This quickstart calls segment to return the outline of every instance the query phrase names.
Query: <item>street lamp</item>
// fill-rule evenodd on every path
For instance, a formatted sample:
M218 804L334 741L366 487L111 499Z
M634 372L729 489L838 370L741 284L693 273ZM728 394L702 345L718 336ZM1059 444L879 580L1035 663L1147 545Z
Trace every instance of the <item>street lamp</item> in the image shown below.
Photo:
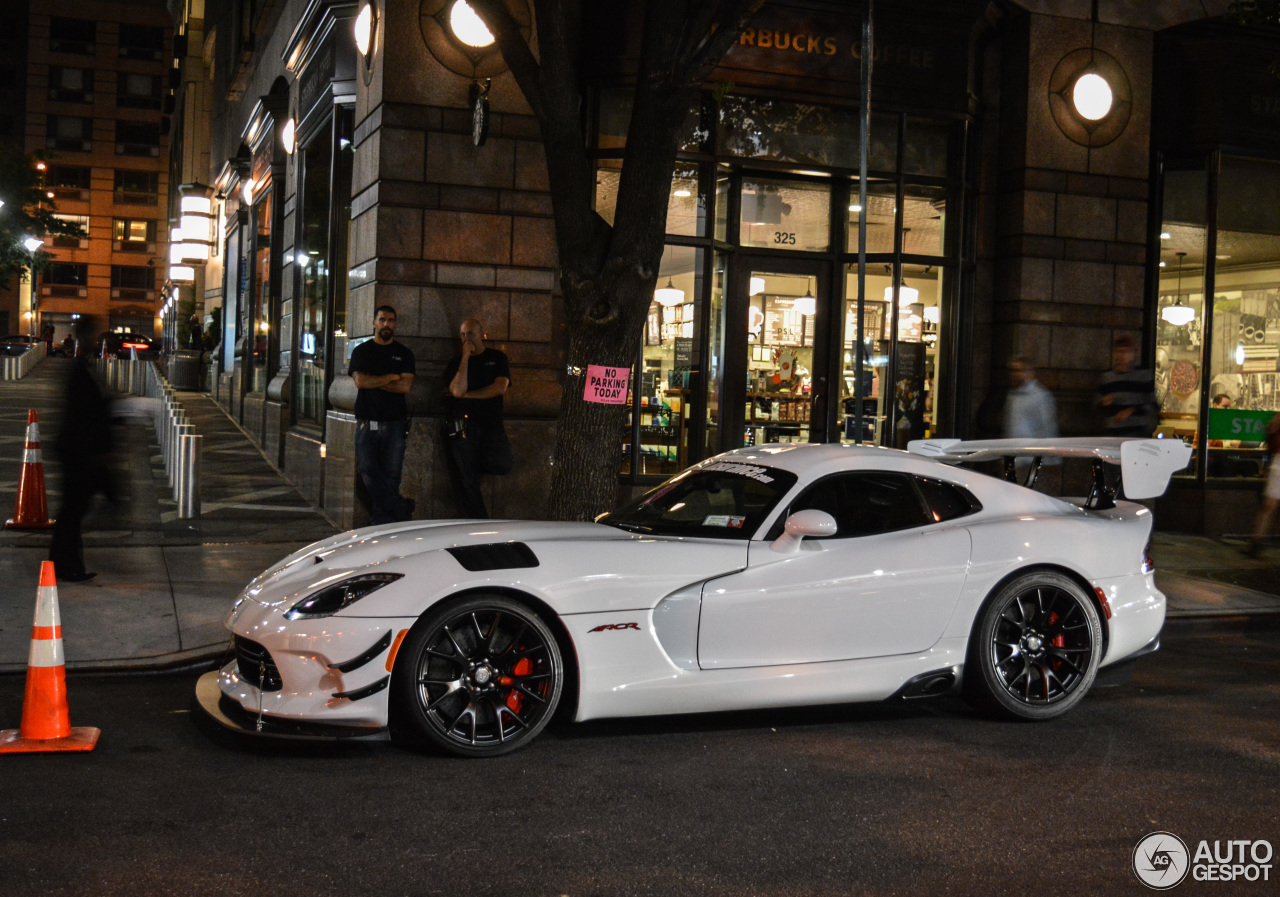
M33 236L27 236L21 243L30 255L30 305L28 315L28 328L30 337L35 335L39 301L38 294L37 274L35 260L35 254L43 245L44 240Z

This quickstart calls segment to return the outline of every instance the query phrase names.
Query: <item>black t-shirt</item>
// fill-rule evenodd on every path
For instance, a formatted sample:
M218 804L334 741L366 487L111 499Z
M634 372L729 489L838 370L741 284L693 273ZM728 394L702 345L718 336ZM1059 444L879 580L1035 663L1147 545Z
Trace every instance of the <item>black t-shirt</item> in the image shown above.
M504 352L487 346L480 355L472 355L468 361L468 391L476 391L494 383L497 378L505 378L510 381L509 361ZM501 424L503 411L503 396L498 396L488 399L452 399L450 409L451 414L467 416L469 426L492 426ZM460 354L451 359L446 367L444 376L446 389L458 370L461 358Z
M348 375L353 375L357 372L374 376L381 376L394 373L403 374L416 374L414 355L408 348L396 341L384 346L370 339L356 347L352 352ZM405 396L380 389L359 389L355 406L356 417L361 420L390 421L404 420L407 416Z

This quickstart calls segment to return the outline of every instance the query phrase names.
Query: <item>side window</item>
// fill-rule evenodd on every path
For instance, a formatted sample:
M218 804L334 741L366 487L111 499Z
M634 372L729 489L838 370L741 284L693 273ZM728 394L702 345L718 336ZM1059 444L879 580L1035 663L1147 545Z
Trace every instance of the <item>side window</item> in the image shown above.
M966 490L949 483L937 480L920 477L916 477L916 483L922 494L929 509L930 515L934 522L941 522L965 516L981 509L981 504Z
M832 515L838 526L835 538L846 538L879 534L926 525L935 521L922 504L911 477L902 474L883 472L856 472L827 478L813 485L792 504L790 513L810 509L822 510Z

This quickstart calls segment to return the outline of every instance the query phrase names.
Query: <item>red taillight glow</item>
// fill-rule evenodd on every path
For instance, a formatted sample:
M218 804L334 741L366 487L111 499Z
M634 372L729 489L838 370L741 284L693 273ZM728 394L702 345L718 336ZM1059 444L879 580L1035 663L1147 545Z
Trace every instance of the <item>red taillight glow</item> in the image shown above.
M142 349L144 350L150 348L147 344L141 343L135 343L127 342L123 344L123 348L128 349Z

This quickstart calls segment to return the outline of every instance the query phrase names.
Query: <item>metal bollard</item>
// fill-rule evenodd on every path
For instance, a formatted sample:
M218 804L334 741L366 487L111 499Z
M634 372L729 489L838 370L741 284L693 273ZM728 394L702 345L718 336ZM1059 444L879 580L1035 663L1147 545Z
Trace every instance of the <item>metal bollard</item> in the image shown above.
M201 511L200 481L202 436L191 433L183 433L180 438L175 493L179 518L186 519L200 516Z
M194 434L194 426L189 423L180 422L174 428L171 446L171 464L168 471L169 485L175 489L175 501L177 498L176 489L179 469L181 464L181 453L184 438Z

